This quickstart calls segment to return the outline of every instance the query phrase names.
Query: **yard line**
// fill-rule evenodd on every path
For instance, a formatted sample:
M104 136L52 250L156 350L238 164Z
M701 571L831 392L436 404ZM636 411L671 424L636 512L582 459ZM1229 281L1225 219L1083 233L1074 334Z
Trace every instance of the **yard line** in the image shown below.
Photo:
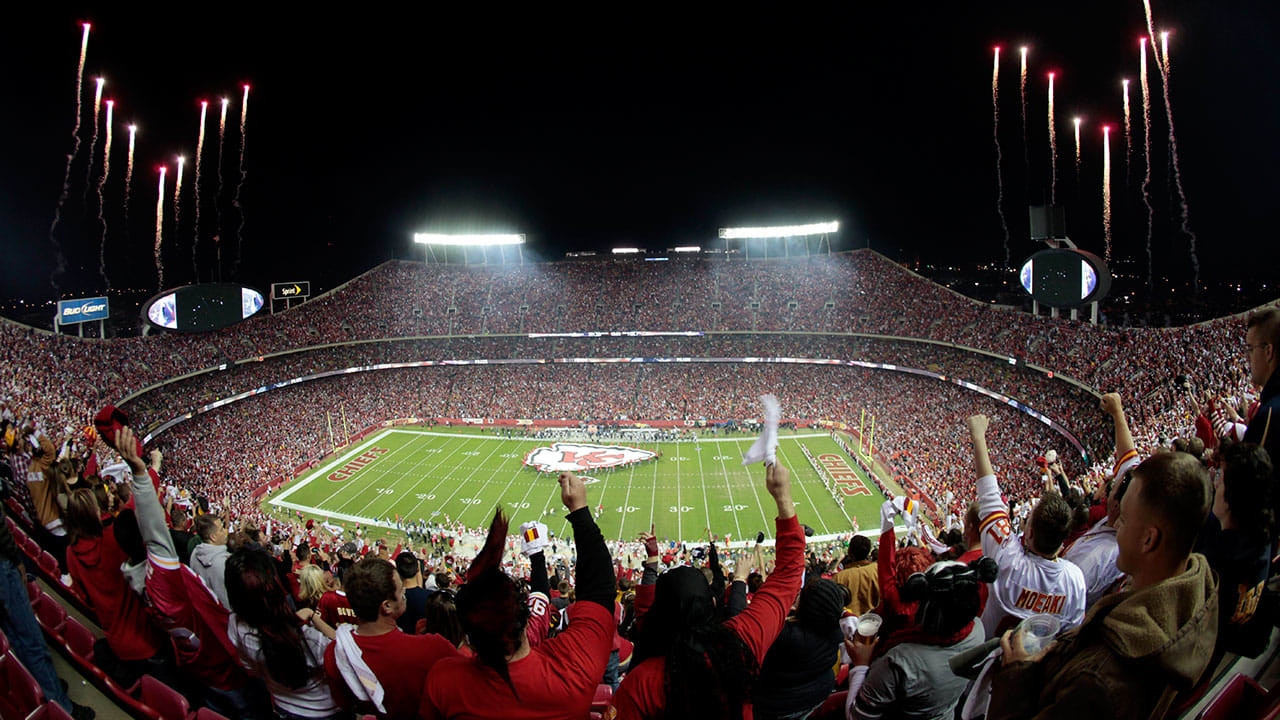
M317 478L322 476L334 468L347 462L365 448L392 431L384 431L375 434L357 445L351 448L344 454L332 460L322 468L308 472L304 478L290 481L287 487L272 500L271 504L275 505L277 500L284 500L295 492L308 485Z
M802 467L808 472L813 473L813 468L808 466L807 461L803 466L792 463L788 458L788 466L792 468L793 484L799 485L815 515L822 526L823 530L823 534L831 534L828 526L819 511L819 507L813 500L807 490L807 483L802 481L795 469ZM780 443L779 448L779 452L785 454Z
M699 472L701 483L702 494L704 501L704 510L706 518L706 527L710 528L710 515L709 517L710 508L709 501L706 492L706 482L701 455L701 448L695 445L695 454L698 460Z
M630 469L627 491L622 507L619 529L619 541L623 540L622 539L625 526L625 521L628 515L629 499L630 493L633 485L635 470L638 464L631 464Z
M650 518L651 527L654 527L654 509L656 505L656 493L658 477L658 467L661 461L660 458L655 458L652 462L654 469L654 476L651 491L651 503ZM655 447L661 456L661 444L656 444ZM678 515L678 506L677 513Z
M495 443L494 448L481 464L472 470L466 478L456 483L454 489L447 498L439 503L439 508L444 508L457 492L462 488L464 484L469 482L471 478L483 465L501 446ZM438 488L440 484L444 482L445 479L448 479L452 476L447 476L446 478L442 478L436 487ZM422 500L418 503L421 504ZM414 507L415 511L417 506ZM439 511L443 513L443 510Z
M486 492L489 485L503 470L499 461L499 466L493 469L490 475L473 493L473 497L479 499ZM478 506L482 503L473 503L464 507L455 520L461 521L462 516L474 505ZM481 463L481 468L483 468L493 456L495 452L491 452ZM497 449L504 449L504 445L499 445ZM502 499L500 495L498 501L499 505ZM508 517L513 516L509 512Z
M677 467L676 480L675 485L677 492L677 504L676 508L677 524L677 537L683 537L682 525L683 509L681 494L681 484L680 480L681 474L681 453L680 442L676 443L676 454L675 458Z
M758 492L758 484L751 476L748 468L748 483L757 502L757 508L758 508L762 519L764 532L768 536L772 536L771 530L776 525L770 522L764 511ZM735 449L742 455L740 444L735 444Z
M410 453L407 460L401 460L391 464L380 466L381 474L377 476L379 479L387 481L389 486L396 487L405 477L428 461L427 460L435 455L429 452L410 463L415 453ZM354 514L361 515L381 497L376 493ZM442 464L455 454L461 447L460 443L439 463ZM349 499L336 509L341 512L350 502L361 495L357 495ZM404 471L396 471L407 463L409 463L408 469ZM417 440L411 439L406 445L414 445ZM415 449L420 450L427 449L420 445Z
M730 511L734 518L737 535L741 540L742 532L740 522L733 497L730 479L730 475L722 455L719 455L722 468L726 483L726 487L729 497Z
M410 489L399 497L392 503L391 508L400 507L402 502L416 491L423 481L430 478L429 471L445 467L454 467L444 465L444 463L466 445L466 442L458 443L456 447L438 463L431 466L426 472L418 473L418 478ZM425 497L412 507L414 511L426 499L425 495L434 493L434 488L423 495ZM415 469L425 463L432 455L428 454L415 465ZM401 515L406 519L411 518L412 510ZM445 476L449 476L446 471Z
M382 477L388 468L397 464L386 462L402 451L413 446L414 442L410 438L404 444L382 456L359 470L345 481L340 483L337 489L316 505L324 506L331 500L348 491L352 491L351 497L337 507L335 511L340 511L353 500L361 496L363 491L369 487L370 483ZM379 466L380 472L370 474L369 469ZM357 481L366 481L361 484Z

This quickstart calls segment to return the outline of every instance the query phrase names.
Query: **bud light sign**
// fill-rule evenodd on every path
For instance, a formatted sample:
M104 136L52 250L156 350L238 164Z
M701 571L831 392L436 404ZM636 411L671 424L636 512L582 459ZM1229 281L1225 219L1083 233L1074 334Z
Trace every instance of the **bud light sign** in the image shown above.
M108 300L105 296L95 298L58 301L56 322L60 325L66 325L107 319L109 315L108 308Z

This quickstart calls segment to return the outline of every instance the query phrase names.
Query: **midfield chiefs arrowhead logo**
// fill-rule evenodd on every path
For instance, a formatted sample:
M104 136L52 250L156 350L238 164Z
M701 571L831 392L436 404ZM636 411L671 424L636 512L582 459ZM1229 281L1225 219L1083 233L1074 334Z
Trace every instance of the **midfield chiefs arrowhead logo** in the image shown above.
M578 472L634 464L655 457L656 453L638 448L621 446L610 446L582 443L554 443L550 446L536 448L525 456L524 464L543 472L562 472L567 471Z

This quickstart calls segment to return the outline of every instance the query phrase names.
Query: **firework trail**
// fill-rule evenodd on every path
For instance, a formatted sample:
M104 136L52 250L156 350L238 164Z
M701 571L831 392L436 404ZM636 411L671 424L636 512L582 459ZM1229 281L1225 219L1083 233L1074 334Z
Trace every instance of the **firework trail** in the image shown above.
M1076 182L1079 184L1081 163L1081 137L1080 137L1082 118L1078 117L1073 117L1075 153L1075 164Z
M1154 212L1151 202L1150 189L1151 175L1150 140L1150 95L1147 70L1147 38L1140 38L1140 87L1143 100L1143 132L1144 136L1143 151L1145 169L1143 181L1141 185L1143 200L1147 213L1147 224L1146 247L1148 266L1148 290L1153 289L1153 257L1152 244Z
M89 162L86 168L86 178L83 201L87 207L89 189L92 179L93 158L96 153L96 148L98 137L98 131L103 90L105 82L105 78L99 76L96 80L96 87L93 112L93 128L91 137Z
M242 187L246 177L246 172L244 162L245 155L247 106L250 86L246 83L243 87L243 93L240 122L239 180L237 184L232 203L239 215L239 223L237 229L237 249L236 260L233 266L232 273L237 271L240 260L243 237L244 215L240 200Z
M133 171L136 135L137 127L135 123L128 126L129 137L127 163L125 183L124 208L124 219L126 230L128 232L128 218L131 189L131 183Z
M1026 92L1028 47L1024 46L1020 48L1021 67L1020 68L1020 89L1021 111L1022 133L1024 156L1024 166L1029 177L1029 159L1027 139L1026 106L1027 108Z
M194 238L192 248L193 271L196 282L199 282L198 259L198 246L200 234L200 214L201 210L200 195L200 188L201 170L208 101L201 100L200 120L196 152L194 185L195 221Z
M1161 32L1163 58L1161 67L1162 77L1162 91L1168 129L1168 138L1174 184L1179 199L1181 212L1181 230L1187 235L1189 244L1189 253L1193 271L1193 292L1198 291L1199 265L1197 250L1197 238L1190 225L1189 206L1181 180L1179 160L1170 95L1170 72L1171 65L1167 45L1168 32Z
M154 260L158 277L158 290L162 290L164 286L164 271L162 257L163 211L165 196L165 182L167 167L161 166L159 170L159 185L156 208L156 222L154 248Z
M1103 182L1102 192L1103 206L1103 224L1105 244L1105 259L1109 264L1111 257L1112 243L1111 220L1111 164L1110 141L1110 125L1104 125Z
M1055 205L1057 176L1056 163L1057 156L1055 123L1054 116L1054 83L1055 73L1050 72L1048 76L1049 83L1048 90L1048 132L1051 154L1051 186L1050 205Z
M176 159L176 170L173 197L173 219L175 227L175 235L181 240L180 223L181 212L180 203L180 196L184 172L185 160L185 156L178 156Z
M1003 210L1003 200L1004 194L1001 170L1002 162L1002 152L999 137L999 122L998 99L1000 46L995 46L994 51L994 57L992 81L993 123L993 138L996 152L997 200L997 212L1000 218L1004 240L1005 266L1010 264L1009 230Z
M1154 28L1153 15L1151 7L1150 0L1143 0L1144 10L1149 39L1152 45L1152 52L1156 58L1157 64L1163 67L1163 61L1155 47L1156 38Z
M61 217L61 211L69 195L70 185L70 175L73 163L78 154L80 146L79 134L82 114L83 74L87 53L87 47L91 24L82 23L83 32L76 77L76 112L73 130L73 150L67 157L63 183L59 199L55 208L55 214L50 228L49 237L55 256L55 267L50 279L54 289L58 289L57 281L65 271L65 257L60 246L55 239L56 229Z
M98 208L98 219L101 226L101 235L99 259L100 263L99 272L108 290L111 286L105 267L105 245L107 237L107 226L104 214L104 188L109 175L112 140L113 110L114 101L109 99L106 102L106 125L103 160L103 172L99 180L97 188Z
M220 203L223 190L223 163L225 128L229 101L224 96L221 100L221 110L218 135L218 149L217 172L218 181L215 202L217 232L214 238L220 238L222 230L222 216ZM220 259L220 239L217 239L218 253ZM218 273L220 277L221 269L221 264L219 259Z
M1163 31L1160 33L1161 43L1160 59L1162 66L1162 72L1166 75L1171 72L1171 60L1168 48L1168 41L1169 31Z
M1122 80L1123 96L1123 115L1125 139L1125 174L1126 190L1130 184L1131 147L1132 143L1131 127L1129 85L1130 79L1126 78Z

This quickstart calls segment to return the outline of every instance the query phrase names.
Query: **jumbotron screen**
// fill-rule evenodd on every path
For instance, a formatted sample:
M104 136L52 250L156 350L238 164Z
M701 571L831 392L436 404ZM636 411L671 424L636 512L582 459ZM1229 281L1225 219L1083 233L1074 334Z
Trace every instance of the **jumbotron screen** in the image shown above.
M181 287L155 297L145 306L144 313L147 320L155 326L182 332L205 332L219 329L238 323L258 312L264 305L263 295L255 289L232 283L208 283Z
M1037 301L1051 307L1063 308L1074 307L1103 299L1110 290L1111 274L1103 261L1090 253L1076 249L1046 249L1036 253L1022 265L1019 275L1020 284Z

